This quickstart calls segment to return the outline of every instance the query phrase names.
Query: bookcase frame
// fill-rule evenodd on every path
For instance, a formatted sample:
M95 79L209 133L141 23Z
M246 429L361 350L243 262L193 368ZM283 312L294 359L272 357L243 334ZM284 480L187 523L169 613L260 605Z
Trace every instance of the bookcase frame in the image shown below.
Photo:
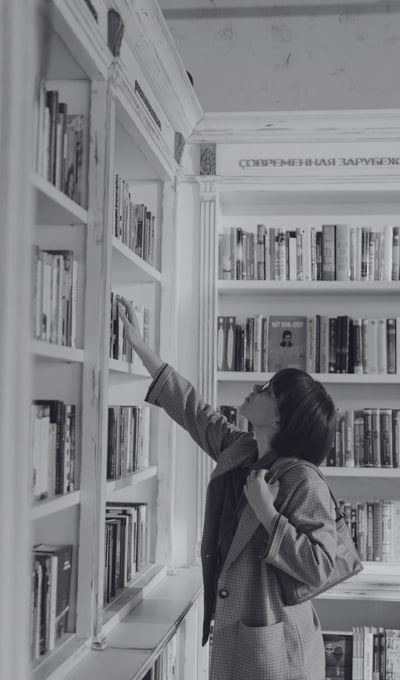
M3 209L0 220L4 239L0 254L0 277L3 283L1 350L2 370L0 409L1 437L1 504L0 533L4 549L0 565L2 598L0 676L53 680L80 677L80 664L85 660L91 673L99 649L104 650L101 665L115 659L107 644L109 635L120 635L118 624L130 612L134 620L129 656L125 660L137 678L142 678L173 635L183 629L180 678L189 677L184 660L188 648L198 653L201 619L201 570L174 567L175 534L174 515L175 453L175 427L169 419L158 414L151 429L152 464L125 479L106 481L109 375L139 386L143 396L151 378L144 368L109 359L110 292L113 260L123 266L134 287L139 283L153 286L157 292L155 345L165 360L175 364L178 353L177 328L179 312L176 217L178 163L174 156L175 131L186 139L203 113L156 1L150 0L128 3L123 0L93 0L89 3L72 0L34 0L6 0L0 36L7 58L0 65L1 192ZM88 207L79 206L32 169L31 154L25 150L33 148L33 117L34 79L39 73L45 80L55 54L47 50L50 32L60 37L90 91L88 158ZM80 464L79 489L31 504L30 409L34 391L34 375L48 370L58 374L59 367L71 373L75 393L79 395L80 423L77 442ZM81 285L85 308L79 333L83 340L75 349L31 338L31 246L41 228L63 235L64 241L80 230ZM76 536L76 593L72 594L76 614L73 633L64 635L59 645L31 669L29 649L31 603L30 584L33 526L43 526L40 536L46 538L46 526L52 526L47 542L63 542L62 533L56 529L58 520L71 512L69 521ZM161 272L149 265L112 237L116 105L126 129L157 178L162 216ZM153 564L137 576L129 593L124 591L105 617L102 599L105 503L111 498L142 499L140 488L151 488ZM107 45L107 10L118 10L126 26L120 57L112 55ZM152 648L145 653L135 648L135 640L148 608L155 606L163 622L159 630L154 619ZM140 83L164 124L160 131L134 88L135 67L140 75ZM38 18L45 17L44 29Z
M338 304L349 295L353 301L371 299L378 316L380 300L393 309L400 299L400 282L274 281L250 281L218 280L218 234L222 226L241 226L240 217L273 225L275 214L295 222L297 213L302 224L307 222L307 206L313 215L322 215L324 202L328 205L327 214L333 215L337 204L339 215L344 213L340 206L342 201L363 203L360 219L376 206L376 215L381 204L382 214L398 215L400 178L399 166L400 132L397 110L383 111L340 111L206 114L189 139L201 157L204 149L214 161L215 175L208 174L206 162L197 177L200 211L200 316L201 330L200 353L200 379L206 399L216 407L221 403L240 404L247 384L250 392L254 383L267 381L273 373L218 372L216 357L216 321L219 314L235 314L235 307L246 317L245 307L270 297L283 315L290 301L293 307L289 313L312 313L305 305L324 300ZM336 587L317 600L317 607L323 611L323 625L332 629L349 625L351 607L358 602L362 609L352 618L362 625L364 616L372 620L376 608L380 625L395 627L399 612L400 565L366 563L364 572L342 586ZM400 499L400 469L323 468L338 496L351 499L353 490L366 485L373 498ZM254 162L247 171L240 164L240 159L371 156L385 156L386 152L394 158L393 164L373 169L355 166L352 170L318 168L282 167ZM355 409L373 401L373 389L387 390L392 404L399 393L400 375L319 374L312 374L330 388L358 390L358 403L350 396ZM199 458L198 496L204 500L210 463ZM220 401L222 386L231 397L232 401ZM202 513L199 507L197 534L201 535ZM337 602L336 612L330 622L329 609ZM320 201L316 209L309 204L313 201ZM366 398L364 386L371 388ZM193 181L188 170L187 181ZM235 392L241 395L233 401Z

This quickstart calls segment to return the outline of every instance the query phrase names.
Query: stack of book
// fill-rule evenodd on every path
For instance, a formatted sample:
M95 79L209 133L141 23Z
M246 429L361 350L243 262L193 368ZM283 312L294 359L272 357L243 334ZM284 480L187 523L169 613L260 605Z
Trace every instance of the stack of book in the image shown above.
M254 317L247 317L245 323L238 323L235 316L217 316L217 371L242 371L257 372L276 371L288 367L297 368L315 373L400 374L400 317L363 319L346 316L330 317L323 315L307 316L268 316L258 315Z
M138 355L133 350L131 344L127 341L125 329L122 321L118 313L118 301L115 293L111 292L111 308L110 331L110 357L114 359L126 362L131 364L141 366L142 362ZM142 305L134 305L134 309L139 325L139 329L145 343L148 344L149 340L149 327L150 311Z
M76 407L72 404L67 404L59 400L35 400L31 407L31 421L30 425L31 435L32 485L33 497L37 500L75 491L77 484L76 431Z
M361 410L353 411L336 408L336 435L330 452L326 459L325 464L329 466L360 467L393 467L398 468L400 464L400 410L385 408L365 408Z
M58 640L68 631L68 620L70 605L70 593L73 549L73 545L48 545L40 544L33 548L31 601L32 605L31 628L30 627L32 658L35 660L54 649Z
M127 587L132 581L134 574L142 570L147 564L148 559L147 540L147 504L141 503L129 503L107 502L106 509L105 534L104 594L104 602L107 603L117 596L118 591Z
M400 501L379 500L366 502L357 502L340 500L339 502L356 546L363 561L370 561L400 564Z
M33 285L32 324L33 338L72 347L76 347L78 263L72 250L40 250L38 246L33 246Z
M147 672L143 679L144 680L178 680L177 657L177 647L176 634L169 641L155 662L154 666Z
M326 670L325 674L326 680L400 680L400 629L386 629L374 626L354 626L352 633L328 632L323 633L324 641Z
M156 222L155 216L151 212L145 204L136 204L133 199L129 183L122 178L119 174L115 174L114 191L114 222L113 229L114 235L124 243L127 247L152 266L156 268L157 258L156 249L157 245Z
M389 225L379 228L364 227L345 224L327 224L316 227L304 226L291 229L284 229L258 224L255 232L249 232L239 227L233 227L219 235L218 278L228 280L256 280L279 281L292 280L309 281L313 280L340 281L368 281L375 280L398 281L400 268L400 227Z
M61 101L58 90L46 90L45 82L41 82L38 87L38 95L35 101L35 133L34 166L39 174L81 206L86 206L85 183L86 146L87 142L86 119L84 115L69 112L67 103Z
M126 476L149 465L149 444L150 412L148 406L111 406L108 410L108 437L107 460L107 478L111 480Z

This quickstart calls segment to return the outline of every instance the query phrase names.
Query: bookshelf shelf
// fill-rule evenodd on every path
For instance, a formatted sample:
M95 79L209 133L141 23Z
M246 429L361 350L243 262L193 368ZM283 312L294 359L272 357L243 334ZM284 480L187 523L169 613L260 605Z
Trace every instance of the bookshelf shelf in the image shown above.
M39 340L31 340L31 351L34 356L39 359L71 363L83 363L84 359L84 350L60 345Z
M40 501L36 501L31 508L31 519L36 520L77 505L80 503L80 491L79 490L48 499Z
M220 295L228 296L231 295L266 295L270 294L279 295L346 295L353 294L369 296L376 296L399 295L400 289L400 282L372 281L261 281L239 281L219 280L217 283L217 290Z
M330 477L352 477L368 479L370 478L375 479L380 479L382 480L395 478L400 479L400 468L382 468L374 467L370 468L360 467L338 467L322 466L322 470L325 476Z
M71 633L66 633L58 642L54 650L49 652L35 663L32 669L32 680L56 680L60 677L64 677L73 666L88 653L89 638L82 637Z
M136 574L132 583L125 589L120 592L111 602L107 604L103 611L103 625L102 632L106 636L128 613L132 609L148 595L151 591L166 575L166 567L158 564L150 564L142 571Z
M79 678L102 680L111 677L115 680L140 680L144 677L172 636L179 632L179 627L185 618L187 632L192 624L196 625L191 616L191 612L201 591L201 570L197 568L179 568L175 574L169 575L153 588L150 594L131 611L124 620L124 625L111 631L108 640L108 644L102 653L91 652L83 661ZM179 678L193 678L194 651L192 647L183 670L179 659L178 666ZM67 676L66 680L76 680L76 674Z
M49 226L64 225L74 226L81 225L87 225L88 219L88 212L54 186L49 182L36 173L32 174L32 183L35 190L36 198L36 217L38 225L51 225Z
M127 246L114 236L112 242L112 247L113 259L112 266L113 278L115 282L122 283L126 282L133 283L159 283L161 280L161 273L133 252Z
M147 371L144 366L138 365L129 364L125 362L115 359L109 359L109 368L110 372L115 373L125 374L139 378L145 379L150 377Z
M156 478L158 470L157 466L153 465L146 468L140 469L129 475L115 480L107 480L107 500L112 500L114 492L118 491L121 489L128 488L152 478Z
M313 378L323 383L358 384L386 384L400 384L400 375L394 374L341 374L311 373ZM250 383L265 382L273 376L273 373L251 372L219 371L216 375L218 382L239 382Z
M400 565L395 565L376 562L365 562L363 571L346 582L337 586L319 597L324 598L343 598L350 597L356 599L363 599L400 601L400 593L398 587L398 583L400 576Z

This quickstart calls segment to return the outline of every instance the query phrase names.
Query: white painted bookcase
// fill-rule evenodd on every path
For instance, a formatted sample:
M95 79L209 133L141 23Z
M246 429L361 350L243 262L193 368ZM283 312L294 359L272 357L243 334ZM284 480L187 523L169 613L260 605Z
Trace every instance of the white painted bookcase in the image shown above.
M356 111L206 114L191 137L192 148L206 149L209 158L215 156L215 173L196 175L196 165L188 166L186 184L198 182L197 198L200 208L201 345L200 349L201 377L204 391L211 404L239 406L254 384L266 381L272 373L217 372L216 343L216 321L218 315L233 315L242 324L249 315L346 315L369 318L399 316L400 283L393 281L250 281L218 280L218 234L234 226L255 232L257 223L284 229L339 223L360 226L398 225L400 212L400 131L398 111ZM359 576L319 597L316 602L324 630L351 630L353 625L398 626L400 610L400 564L367 563ZM396 375L314 374L325 385L339 408L355 410L373 406L400 409L400 371L398 362ZM400 500L400 469L323 467L338 498L363 502L374 500ZM199 479L204 494L208 473L207 464L201 461ZM321 159L336 159L330 163L317 163Z
M3 288L1 350L3 374L1 388L1 543L1 677L40 680L91 678L143 678L173 635L177 635L177 678L195 678L201 618L201 576L199 567L174 567L176 537L174 524L175 426L155 408L150 415L150 466L120 480L107 481L107 422L109 405L142 404L151 379L143 367L109 359L110 292L119 292L150 309L150 342L166 360L176 364L178 318L176 244L176 178L180 168L174 153L176 132L186 140L203 114L156 1L56 0L51 2L6 1L0 35L9 57L1 66L1 107L2 245L0 259ZM44 178L32 167L34 79L43 78L48 89L58 90L70 113L83 113L87 122L85 188L87 199L81 207ZM30 402L34 398L57 399L77 405L76 442L79 482L74 492L31 503ZM35 543L73 544L72 578L68 632L54 649L31 666L29 646L31 547ZM73 348L31 338L30 320L32 303L31 244L47 249L72 249L78 261L77 306L77 343ZM148 503L148 565L108 606L103 604L105 502L110 501ZM116 171L128 182L135 203L144 203L156 218L158 260L153 267L126 248L113 234L114 178ZM107 45L107 16L110 9L117 11L125 24L120 54L114 57Z

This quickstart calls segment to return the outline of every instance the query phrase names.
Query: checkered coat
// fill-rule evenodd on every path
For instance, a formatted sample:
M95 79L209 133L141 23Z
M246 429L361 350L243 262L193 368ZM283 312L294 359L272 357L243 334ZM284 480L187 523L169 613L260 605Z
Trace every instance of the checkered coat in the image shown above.
M213 592L218 529L218 502L224 491L225 473L241 465L251 465L257 457L257 444L252 434L240 431L205 403L194 387L168 364L164 364L153 381L146 398L148 402L160 406L191 435L194 440L216 463L208 486L201 554L203 570L205 605L203 645L208 638L211 615L209 601L215 601L215 620L209 680L325 680L324 649L319 620L311 601L292 606L285 606L277 575L279 570L304 583L317 585L326 581L333 569L336 547L335 512L327 486L313 469L297 467L281 476L278 498L275 503L278 514L269 536L247 502L242 513L228 554L219 577L215 599ZM271 467L275 470L288 460L278 458ZM285 514L279 513L279 508L285 501Z

